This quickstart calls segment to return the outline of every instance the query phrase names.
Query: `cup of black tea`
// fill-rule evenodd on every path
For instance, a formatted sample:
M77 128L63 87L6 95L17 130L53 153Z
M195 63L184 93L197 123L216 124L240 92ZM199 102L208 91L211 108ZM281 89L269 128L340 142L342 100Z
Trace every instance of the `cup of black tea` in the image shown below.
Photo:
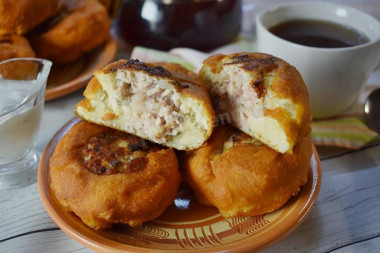
M337 115L349 109L357 100L359 95L369 76L379 64L380 58L380 24L378 20L365 13L347 6L326 2L294 2L274 6L260 12L256 17L258 51L271 54L285 60L297 68L301 74L309 91L311 111L314 118L323 118Z

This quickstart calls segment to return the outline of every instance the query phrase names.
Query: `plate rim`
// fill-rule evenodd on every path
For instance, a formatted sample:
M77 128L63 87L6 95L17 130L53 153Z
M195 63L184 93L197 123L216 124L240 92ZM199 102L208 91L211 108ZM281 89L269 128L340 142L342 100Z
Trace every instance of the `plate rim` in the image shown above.
M55 86L51 88L47 88L45 92L45 101L49 101L62 96L66 95L75 91L85 86L90 79L93 75L94 70L102 68L107 64L114 60L116 56L117 50L117 46L116 39L111 34L109 37L101 47L103 47L103 52L105 52L104 56L100 63L96 64L94 67L89 70L87 74L81 74L73 79L69 81Z
M318 152L312 143L313 154L311 159L315 162L315 166L310 166L309 173L311 173L313 180L310 193L307 195L307 199L301 210L293 216L286 218L286 225L276 230L275 236L267 236L264 238L247 238L234 242L207 248L193 249L183 249L177 250L144 248L118 242L102 236L102 241L98 241L76 230L62 217L58 213L49 200L47 194L51 194L48 184L44 183L45 181L44 170L49 167L44 165L49 162L46 159L51 157L58 142L70 128L82 120L82 119L74 117L66 123L56 132L47 145L44 150L40 160L37 177L38 183L39 195L46 210L58 227L74 240L87 247L98 252L107 252L111 251L116 252L166 252L170 251L181 252L209 252L222 251L227 252L231 251L238 252L245 252L248 250L261 250L283 239L293 232L306 218L310 212L318 196L321 185L322 173L321 164ZM253 239L259 239L263 242L254 248L249 242Z

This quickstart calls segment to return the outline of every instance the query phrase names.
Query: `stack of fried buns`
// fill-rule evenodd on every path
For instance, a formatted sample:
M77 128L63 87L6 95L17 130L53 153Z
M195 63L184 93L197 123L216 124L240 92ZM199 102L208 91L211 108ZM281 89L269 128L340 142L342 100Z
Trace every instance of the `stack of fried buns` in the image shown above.
M186 158L183 166L186 180L194 190L197 197L201 203L216 206L224 217L251 216L267 213L279 208L300 191L300 187L307 182L312 147L310 133L311 114L310 113L308 92L300 75L296 69L285 61L270 55L258 53L240 53L229 55L214 55L205 60L199 76L210 90L211 96L216 113L219 117L219 125L205 145L199 149L187 152ZM221 125L227 121L235 127Z
M101 45L109 36L109 31L111 22L105 6L97 0L22 0L18 1L0 0L0 61L12 58L25 57L37 57L51 60L56 64L64 64L72 62L78 59L86 53Z
M205 60L198 76L177 64L167 63L144 63L138 60L122 60L110 64L103 69L95 72L84 93L85 98L75 106L75 114L83 120L72 128L59 142L50 161L51 186L58 200L65 209L78 215L84 223L96 229L108 228L117 222L136 226L160 216L174 199L182 178L190 185L200 203L215 206L224 217L251 216L267 213L280 208L293 196L298 193L307 180L312 149L310 134L310 124L311 120L307 90L300 75L296 69L281 59L263 53L240 53L229 55L214 55ZM180 161L175 155L180 152L185 154Z

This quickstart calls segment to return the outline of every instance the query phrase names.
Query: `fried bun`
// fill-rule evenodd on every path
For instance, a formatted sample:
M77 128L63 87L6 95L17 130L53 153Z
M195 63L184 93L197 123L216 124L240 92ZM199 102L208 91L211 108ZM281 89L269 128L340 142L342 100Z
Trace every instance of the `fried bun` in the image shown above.
M176 155L172 149L150 143L138 137L117 130L87 122L81 121L70 129L59 142L50 160L50 167L51 187L58 201L67 211L75 213L86 224L95 229L102 229L111 227L115 223L123 223L134 227L159 216L174 200L181 180Z
M111 26L111 21L104 6L95 0L61 0L62 6L59 13L52 18L46 21L29 35L30 42L38 57L45 58L51 60L56 64L64 64L72 62L99 46L109 38L109 30Z
M60 7L60 0L0 0L0 35L5 35L16 34L20 35L24 34L28 32L48 18L56 14Z
M32 49L27 39L24 37L20 35L3 35L5 36L0 36L0 62L9 59L13 58L26 57L35 57L35 53Z
M202 204L215 206L225 218L240 216L255 216L273 211L284 205L289 199L300 191L300 187L306 183L310 166L310 160L312 152L311 136L303 137L294 147L293 154L285 153L279 153L235 128L228 126L222 126L215 129L207 144L199 149L187 152L183 164L185 179L194 191L197 198Z
M310 134L310 125L311 119L308 92L300 74L295 68L286 62L276 57L261 53L237 53L229 55L213 55L206 59L200 71L200 77L210 89L212 99L217 115L223 116L224 121L229 121L240 130L253 137L258 139L275 150L282 153L292 153L293 146L302 138Z

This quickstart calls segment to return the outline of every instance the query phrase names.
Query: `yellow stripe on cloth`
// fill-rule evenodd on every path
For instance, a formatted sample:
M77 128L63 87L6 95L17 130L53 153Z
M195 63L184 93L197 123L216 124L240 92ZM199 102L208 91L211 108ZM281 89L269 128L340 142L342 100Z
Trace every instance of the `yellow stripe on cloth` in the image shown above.
M312 139L315 145L322 145L337 146L354 149L358 149L376 138L378 134L374 131L369 128L365 121L359 118L353 117L349 117L345 118L341 118L325 120L320 120L312 122Z

